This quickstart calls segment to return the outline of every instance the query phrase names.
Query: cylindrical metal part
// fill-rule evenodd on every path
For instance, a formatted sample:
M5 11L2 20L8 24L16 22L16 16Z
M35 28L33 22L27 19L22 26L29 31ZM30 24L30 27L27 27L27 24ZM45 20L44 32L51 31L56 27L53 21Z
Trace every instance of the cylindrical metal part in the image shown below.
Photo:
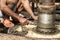
M41 13L43 14L39 14L38 23L37 27L38 26L40 28L55 28L54 25L55 23L54 22L55 18L54 20L54 14L49 14Z
M54 12L56 8L55 3L54 5L55 0L39 0L38 7L38 20L37 27L38 31L41 31L48 32L48 30L48 28L51 33L52 30L50 29L55 29L56 28L55 25L55 12ZM46 29L47 31L45 31ZM44 30L41 30L42 29Z
M51 5L55 4L55 0L39 0L39 4L44 5Z

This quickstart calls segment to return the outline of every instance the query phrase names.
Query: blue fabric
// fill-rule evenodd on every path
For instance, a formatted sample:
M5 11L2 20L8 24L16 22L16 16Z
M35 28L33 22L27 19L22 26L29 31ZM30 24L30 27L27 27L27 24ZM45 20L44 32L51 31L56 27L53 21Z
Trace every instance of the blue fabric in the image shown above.
M3 17L2 11L0 9L0 18Z

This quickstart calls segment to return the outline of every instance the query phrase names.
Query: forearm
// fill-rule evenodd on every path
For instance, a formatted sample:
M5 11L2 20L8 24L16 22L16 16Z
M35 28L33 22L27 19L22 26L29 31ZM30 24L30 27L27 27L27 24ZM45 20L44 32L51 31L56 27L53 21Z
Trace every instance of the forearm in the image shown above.
M1 8L4 8L0 10L4 11L2 12L6 12L4 13L15 18L18 20L20 18L22 18L17 14L15 13L6 6L5 6Z
M34 16L33 11L32 12L31 8L29 4L29 1L28 0L22 3L23 5L23 6L28 13L32 16Z
M34 14L29 6L24 6L25 9L28 13L29 14L32 16L34 16Z

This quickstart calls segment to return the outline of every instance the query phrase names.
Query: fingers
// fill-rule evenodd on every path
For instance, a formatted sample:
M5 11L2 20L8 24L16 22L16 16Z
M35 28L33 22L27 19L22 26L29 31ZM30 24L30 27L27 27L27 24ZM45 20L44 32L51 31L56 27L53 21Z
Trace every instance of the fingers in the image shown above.
M19 0L16 7L17 7L18 9L19 5L21 5L21 1Z
M19 13L20 12L23 10L23 6L22 3L18 9Z
M20 18L19 22L24 25L28 24L28 20L24 18Z

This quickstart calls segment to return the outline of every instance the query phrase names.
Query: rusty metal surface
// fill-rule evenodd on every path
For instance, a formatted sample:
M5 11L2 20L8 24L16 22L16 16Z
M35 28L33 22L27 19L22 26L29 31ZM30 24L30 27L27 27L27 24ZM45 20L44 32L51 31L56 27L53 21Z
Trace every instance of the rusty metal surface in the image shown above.
M3 34L0 33L0 40L60 40L59 38L29 38L18 36L13 35Z
M21 34L22 34L24 35L23 36L27 37L32 38L60 38L60 33L57 31L56 33L50 34L37 33L38 32L34 31L34 28L38 27L35 25L25 25L24 28L25 26L24 30L26 28L28 31L25 35L23 31L22 33L20 30L21 28L17 26L18 27L11 28L12 32L10 31L9 31L11 35L12 33L13 31L14 33L14 35L22 36ZM60 25L56 25L58 29L59 31L60 29ZM14 31L14 30L18 32L17 33L15 32ZM17 29L19 30L16 30ZM26 32L26 31L25 30L25 32Z

